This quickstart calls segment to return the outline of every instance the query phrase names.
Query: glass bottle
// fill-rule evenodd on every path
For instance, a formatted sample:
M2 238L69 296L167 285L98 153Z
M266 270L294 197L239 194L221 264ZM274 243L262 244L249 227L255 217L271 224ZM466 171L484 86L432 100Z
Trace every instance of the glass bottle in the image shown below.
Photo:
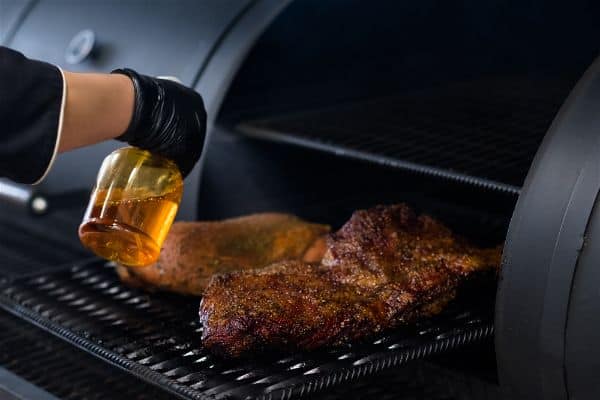
M128 266L140 267L150 265L157 260L163 243L176 215L182 195L183 187L183 179L176 164L165 158L134 147L127 147L116 150L106 157L101 166L95 187L91 195L90 201L79 229L79 236L82 243L100 257Z

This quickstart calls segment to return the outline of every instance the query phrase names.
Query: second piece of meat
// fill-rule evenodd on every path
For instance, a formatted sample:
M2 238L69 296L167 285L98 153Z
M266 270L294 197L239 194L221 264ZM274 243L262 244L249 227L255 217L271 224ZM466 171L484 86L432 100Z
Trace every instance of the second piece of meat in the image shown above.
M191 295L201 295L213 274L262 267L281 260L303 260L309 262L320 261L325 249L324 235L330 230L328 226L306 222L292 215L279 213L263 213L211 222L176 222L167 236L157 263L147 267L117 267L118 276L126 283L149 289L157 289Z
M203 326L203 345L214 352L231 357L272 349L285 350L312 350L320 347L341 345L366 338L381 331L415 319L439 313L450 300L455 297L458 285L470 275L479 271L498 269L500 262L500 248L479 249L453 233L441 223L426 215L416 215L408 206L400 204L357 211L341 229L330 236L322 263L313 265L300 261L284 261L260 270L231 273L215 276L206 291L200 306L200 319Z

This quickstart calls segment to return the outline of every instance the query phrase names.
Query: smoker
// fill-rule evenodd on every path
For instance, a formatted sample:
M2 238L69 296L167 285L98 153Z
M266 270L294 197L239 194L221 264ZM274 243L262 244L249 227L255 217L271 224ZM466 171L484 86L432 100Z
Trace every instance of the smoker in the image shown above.
M30 398L274 398L579 399L600 398L600 352L596 345L600 323L599 272L595 264L600 257L600 217L595 206L600 184L600 29L600 3L592 1L483 2L263 0L143 1L0 0L0 43L74 71L107 71L125 65L146 74L174 76L203 94L210 117L205 156L187 179L179 219L215 219L269 210L284 211L339 227L353 210L379 204L406 202L439 218L457 232L485 246L504 243L502 270L497 282L478 282L440 316L378 336L368 343L320 352L224 361L209 354L201 347L196 300L130 289L118 282L110 266L92 257L79 246L76 229L101 160L119 144L108 143L62 155L42 185L29 189L4 180L0 185L0 391Z

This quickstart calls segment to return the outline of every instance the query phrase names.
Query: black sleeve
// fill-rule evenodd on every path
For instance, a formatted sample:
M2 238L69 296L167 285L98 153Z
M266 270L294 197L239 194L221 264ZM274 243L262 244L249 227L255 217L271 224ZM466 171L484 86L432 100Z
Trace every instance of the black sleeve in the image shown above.
M63 79L60 70L53 65L28 59L18 52L0 46L0 175L22 183L34 183L43 177L54 155L56 147L63 96Z

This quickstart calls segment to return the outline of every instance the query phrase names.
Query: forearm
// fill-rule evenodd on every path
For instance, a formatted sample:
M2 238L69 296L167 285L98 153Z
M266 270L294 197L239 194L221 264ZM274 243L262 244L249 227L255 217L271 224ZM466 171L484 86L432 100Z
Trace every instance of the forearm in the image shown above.
M50 64L30 59L16 51L0 46L0 124L3 128L0 132L0 176L24 183L35 183L41 181L49 171L57 153L93 144L114 138L173 160L178 166L184 176L190 172L200 157L204 145L206 126L206 114L201 96L191 89L179 84L139 74L131 70L116 70L111 74L88 74L65 72Z
M65 72L64 73L67 89L67 94L59 145L59 153L114 138L124 133L129 125L132 116L134 104L134 91L132 83L128 77L117 74L96 74Z

